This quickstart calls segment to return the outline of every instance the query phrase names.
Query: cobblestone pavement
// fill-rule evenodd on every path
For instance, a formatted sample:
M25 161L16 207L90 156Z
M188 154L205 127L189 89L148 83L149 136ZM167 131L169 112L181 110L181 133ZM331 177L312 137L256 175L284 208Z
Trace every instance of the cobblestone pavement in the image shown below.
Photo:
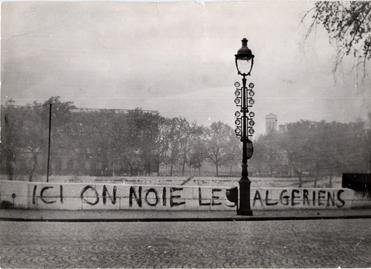
M111 267L278 267L371 267L371 219L340 219L336 220L277 221L201 222L99 222L77 223L53 222L0 222L0 267Z

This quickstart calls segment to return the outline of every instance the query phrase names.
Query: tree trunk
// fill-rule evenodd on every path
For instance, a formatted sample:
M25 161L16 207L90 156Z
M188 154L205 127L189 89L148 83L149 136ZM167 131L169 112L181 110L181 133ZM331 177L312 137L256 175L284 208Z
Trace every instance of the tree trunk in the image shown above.
M185 170L186 159L187 158L183 157L182 170L182 176L184 176Z
M112 164L112 176L115 176L115 163L113 160L111 166Z
M299 176L299 188L303 187L302 186L302 182L303 184L302 179L302 173L299 171L298 170Z
M160 176L160 158L158 157L157 156L156 163L157 176Z
M129 164L130 176L133 176L133 171L134 173L133 168L130 162L127 164Z
M145 160L145 170L144 168L145 172L145 175L148 176L149 176L151 171L150 166L150 162L147 160L149 159Z
M219 166L218 162L215 163L216 173L216 177L218 177L218 166Z
M172 176L173 172L173 163L171 163L170 166L170 176Z
M317 162L316 164L316 173L314 183L314 188L316 188L317 187L317 183L319 175L319 167Z
M9 180L13 180L14 179L15 161L14 153L10 150L7 150L7 156L6 163L7 171L9 178Z
M32 168L29 173L29 181L32 181L33 175L36 169L37 165L37 154L33 153L33 157L32 158L33 162L32 164Z

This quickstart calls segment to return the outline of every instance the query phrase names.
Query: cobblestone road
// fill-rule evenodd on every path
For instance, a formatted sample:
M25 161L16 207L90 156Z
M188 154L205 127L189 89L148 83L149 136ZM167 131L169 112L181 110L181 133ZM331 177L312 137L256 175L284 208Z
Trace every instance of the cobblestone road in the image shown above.
M0 222L0 267L158 267L323 267L371 267L371 219L360 219L342 220L281 221L245 222L146 222L135 223L121 222L70 223L46 222Z

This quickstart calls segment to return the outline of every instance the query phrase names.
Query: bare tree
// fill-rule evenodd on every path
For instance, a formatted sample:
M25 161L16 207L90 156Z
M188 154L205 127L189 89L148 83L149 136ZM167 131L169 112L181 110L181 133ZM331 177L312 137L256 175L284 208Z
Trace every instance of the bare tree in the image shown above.
M337 69L339 64L346 55L351 55L358 60L356 66L361 65L363 66L364 76L366 76L366 64L371 58L371 1L318 1L320 2L315 2L314 7L306 13L302 20L302 21L309 15L311 15L311 23L308 29L306 37L308 37L312 31L315 25L320 24L325 28L329 35L330 39L335 41L337 45L337 55L334 68L334 73Z
M219 121L211 124L207 131L207 138L206 142L207 156L215 166L216 177L219 175L219 167L227 162L228 162L228 157L230 153L232 139L233 135L233 131L231 127Z

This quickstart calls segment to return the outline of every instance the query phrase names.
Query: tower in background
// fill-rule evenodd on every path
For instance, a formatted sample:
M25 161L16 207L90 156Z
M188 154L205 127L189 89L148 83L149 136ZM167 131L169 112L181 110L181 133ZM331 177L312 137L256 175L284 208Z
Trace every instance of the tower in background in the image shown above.
M266 130L266 134L269 134L273 132L277 131L277 115L271 113L265 116Z

